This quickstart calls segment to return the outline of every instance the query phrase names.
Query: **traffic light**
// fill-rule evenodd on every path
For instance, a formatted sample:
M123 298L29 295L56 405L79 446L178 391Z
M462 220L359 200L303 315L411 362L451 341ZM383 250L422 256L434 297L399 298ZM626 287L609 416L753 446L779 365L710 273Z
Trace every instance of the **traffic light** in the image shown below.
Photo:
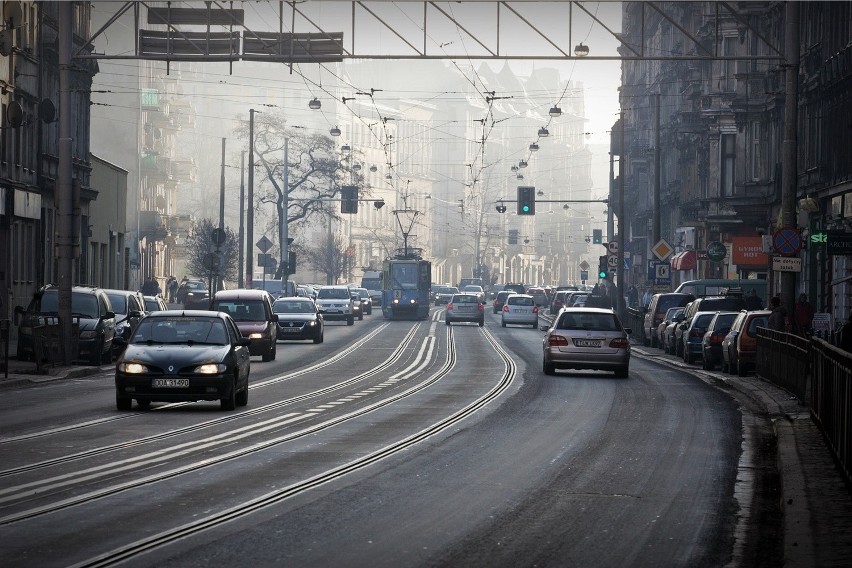
M341 186L341 213L350 214L355 214L358 210L358 190L357 186Z
M517 203L517 215L535 215L535 188L531 186L518 186Z
M602 230L600 229L594 229L593 232L593 236L592 240L594 244L602 244Z
M516 229L510 229L508 233L508 244L518 244L518 235L519 231Z
M288 274L296 274L296 253L292 250L288 250Z
M601 279L606 279L608 275L608 255L604 255L599 257L599 261L598 278Z

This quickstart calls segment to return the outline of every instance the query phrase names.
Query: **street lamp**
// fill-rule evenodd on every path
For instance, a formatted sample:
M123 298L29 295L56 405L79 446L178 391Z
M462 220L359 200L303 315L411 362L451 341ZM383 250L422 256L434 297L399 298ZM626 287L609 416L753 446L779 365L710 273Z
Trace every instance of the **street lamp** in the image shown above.
M336 137L337 137L341 135L341 131L338 126L335 126L331 128L329 132L330 132L331 136Z
M584 57L588 56L589 52L589 47L580 42L575 48L574 52L577 57Z
M541 127L538 131L538 136L542 138L544 137L548 137L549 136L549 132L547 128L543 127Z
M310 100L308 105L310 109L315 110L320 110L322 105L321 102L318 98L315 97L311 100Z
M549 115L552 117L557 117L561 116L562 112L561 108L557 106L555 106L550 108Z
M539 150L539 146L537 143L533 143L529 145L529 149L531 152L535 152Z

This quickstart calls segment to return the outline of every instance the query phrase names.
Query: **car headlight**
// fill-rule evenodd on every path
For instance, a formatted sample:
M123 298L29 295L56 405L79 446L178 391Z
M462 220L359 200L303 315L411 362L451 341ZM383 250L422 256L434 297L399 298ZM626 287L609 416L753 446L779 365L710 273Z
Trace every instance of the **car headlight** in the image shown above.
M199 374L218 374L226 372L226 365L222 364L209 363L198 366L192 372Z
M313 321L308 322L308 325L312 327L314 327L318 325L318 322L315 320L311 320Z
M145 365L138 363L120 363L118 366L118 370L127 374L141 374L148 373L149 369Z
M98 333L96 330L85 330L87 331L82 331L80 334L80 338L83 339L92 339L96 337Z

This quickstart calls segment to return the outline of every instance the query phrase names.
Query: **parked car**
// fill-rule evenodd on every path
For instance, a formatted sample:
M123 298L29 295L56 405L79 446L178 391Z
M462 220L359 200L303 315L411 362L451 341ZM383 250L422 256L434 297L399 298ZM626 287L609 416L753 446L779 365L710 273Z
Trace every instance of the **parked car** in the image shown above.
M506 299L505 303L502 309L501 322L502 327L506 327L509 324L530 325L534 328L538 327L539 306L536 305L534 298L530 295L510 294Z
M685 307L675 308L673 309L679 310L673 315L671 320L665 328L659 341L661 341L665 352L672 355L676 354L675 337L675 332L678 325L684 321L685 317L684 313Z
M710 322L715 315L715 312L705 312L696 312L691 319L682 323L677 327L680 332L681 353L683 353L683 359L686 363L691 364L698 357L702 356L702 343L704 334Z
M145 300L140 292L114 289L103 289L109 298L115 317L116 323L115 332L116 336L123 338L125 342L114 342L112 350L116 357L120 354L141 319L148 312L145 308Z
M316 301L320 314L322 314L325 321L340 320L346 321L347 325L354 325L355 314L354 305L348 286L342 285L330 285L328 286L321 286L317 293Z
M732 324L730 330L722 342L722 365L723 371L741 376L745 376L749 370L754 369L757 343L757 327L768 327L768 319L771 313L767 310L751 311L742 310Z
M471 322L478 323L480 327L484 326L484 304L479 295L475 294L460 293L454 295L451 300L447 305L445 316L445 322L448 327L452 323L459 322Z
M357 294L359 301L361 309L361 313L365 315L372 315L372 301L369 294L368 290L364 288L351 288Z
M668 352L664 335L665 331L672 322L675 317L683 312L683 307L673 307L668 309L664 318L657 328L656 334L657 340L657 346Z
M182 401L219 400L222 410L233 410L237 406L247 406L248 399L250 364L249 344L251 339L243 337L232 318L222 312L174 310L154 312L143 318L135 330L117 363L115 372L116 406L119 410L130 410L133 398L141 408L148 408L153 401L177 402Z
M722 311L739 311L746 308L745 300L740 293L736 295L700 297L693 300L686 305L684 311L684 323L690 322L696 312L703 311L711 312ZM674 332L675 356L684 356L683 348L684 344L683 337L684 326L678 325Z
M493 313L496 314L501 312L505 303L506 298L510 295L516 293L511 291L503 290L498 293L494 300L492 305L493 309Z
M716 366L722 361L722 353L721 348L723 340L727 336L732 324L738 315L738 312L720 312L716 313L710 322L706 330L702 339L702 368L705 370L715 370Z
M165 311L169 309L162 297L158 296L143 296L145 304L145 311L150 313L156 311Z
M273 304L273 310L278 317L278 340L311 340L315 343L322 343L324 339L324 320L312 298L306 297L287 297L276 300Z
M73 321L79 324L78 358L94 365L111 362L112 357L112 347L115 334L115 316L109 298L103 290L98 288L74 286L71 291L71 310ZM34 328L41 326L58 325L59 297L57 286L48 285L38 290L27 307L17 306L14 311L18 328L17 357L21 360L35 360Z
M277 327L278 316L272 311L272 299L269 293L264 290L252 289L235 289L216 292L213 303L213 310L226 313L232 318L242 335L250 340L249 350L251 355L255 356L260 355L265 362L275 360L277 352Z
M617 377L628 377L630 353L629 329L623 327L617 315L611 310L595 308L564 309L553 321L550 327L541 327L546 332L543 341L543 372L547 375L555 375L558 369L587 369L613 371Z
M676 307L682 307L696 298L690 294L672 293L659 293L652 296L646 313L644 318L643 341L644 345L654 347L658 347L657 329L664 319L669 308Z
M452 299L453 295L459 293L458 288L450 286L439 286L434 289L433 298L434 296L434 306L445 305Z

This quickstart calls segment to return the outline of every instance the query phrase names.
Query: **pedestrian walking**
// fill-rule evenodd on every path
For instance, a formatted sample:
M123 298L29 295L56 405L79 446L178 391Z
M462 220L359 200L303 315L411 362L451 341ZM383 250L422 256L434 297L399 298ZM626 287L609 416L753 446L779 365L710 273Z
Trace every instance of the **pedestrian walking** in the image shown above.
M812 305L808 302L806 294L801 293L795 307L795 323L797 327L797 332L802 335L810 334L814 315L814 311Z
M768 327L773 330L783 332L787 331L787 311L781 304L780 296L773 296L770 301L770 305L771 313L768 319Z
M170 276L167 285L168 299L169 303L174 303L176 299L176 296L178 288L178 282L174 276Z

